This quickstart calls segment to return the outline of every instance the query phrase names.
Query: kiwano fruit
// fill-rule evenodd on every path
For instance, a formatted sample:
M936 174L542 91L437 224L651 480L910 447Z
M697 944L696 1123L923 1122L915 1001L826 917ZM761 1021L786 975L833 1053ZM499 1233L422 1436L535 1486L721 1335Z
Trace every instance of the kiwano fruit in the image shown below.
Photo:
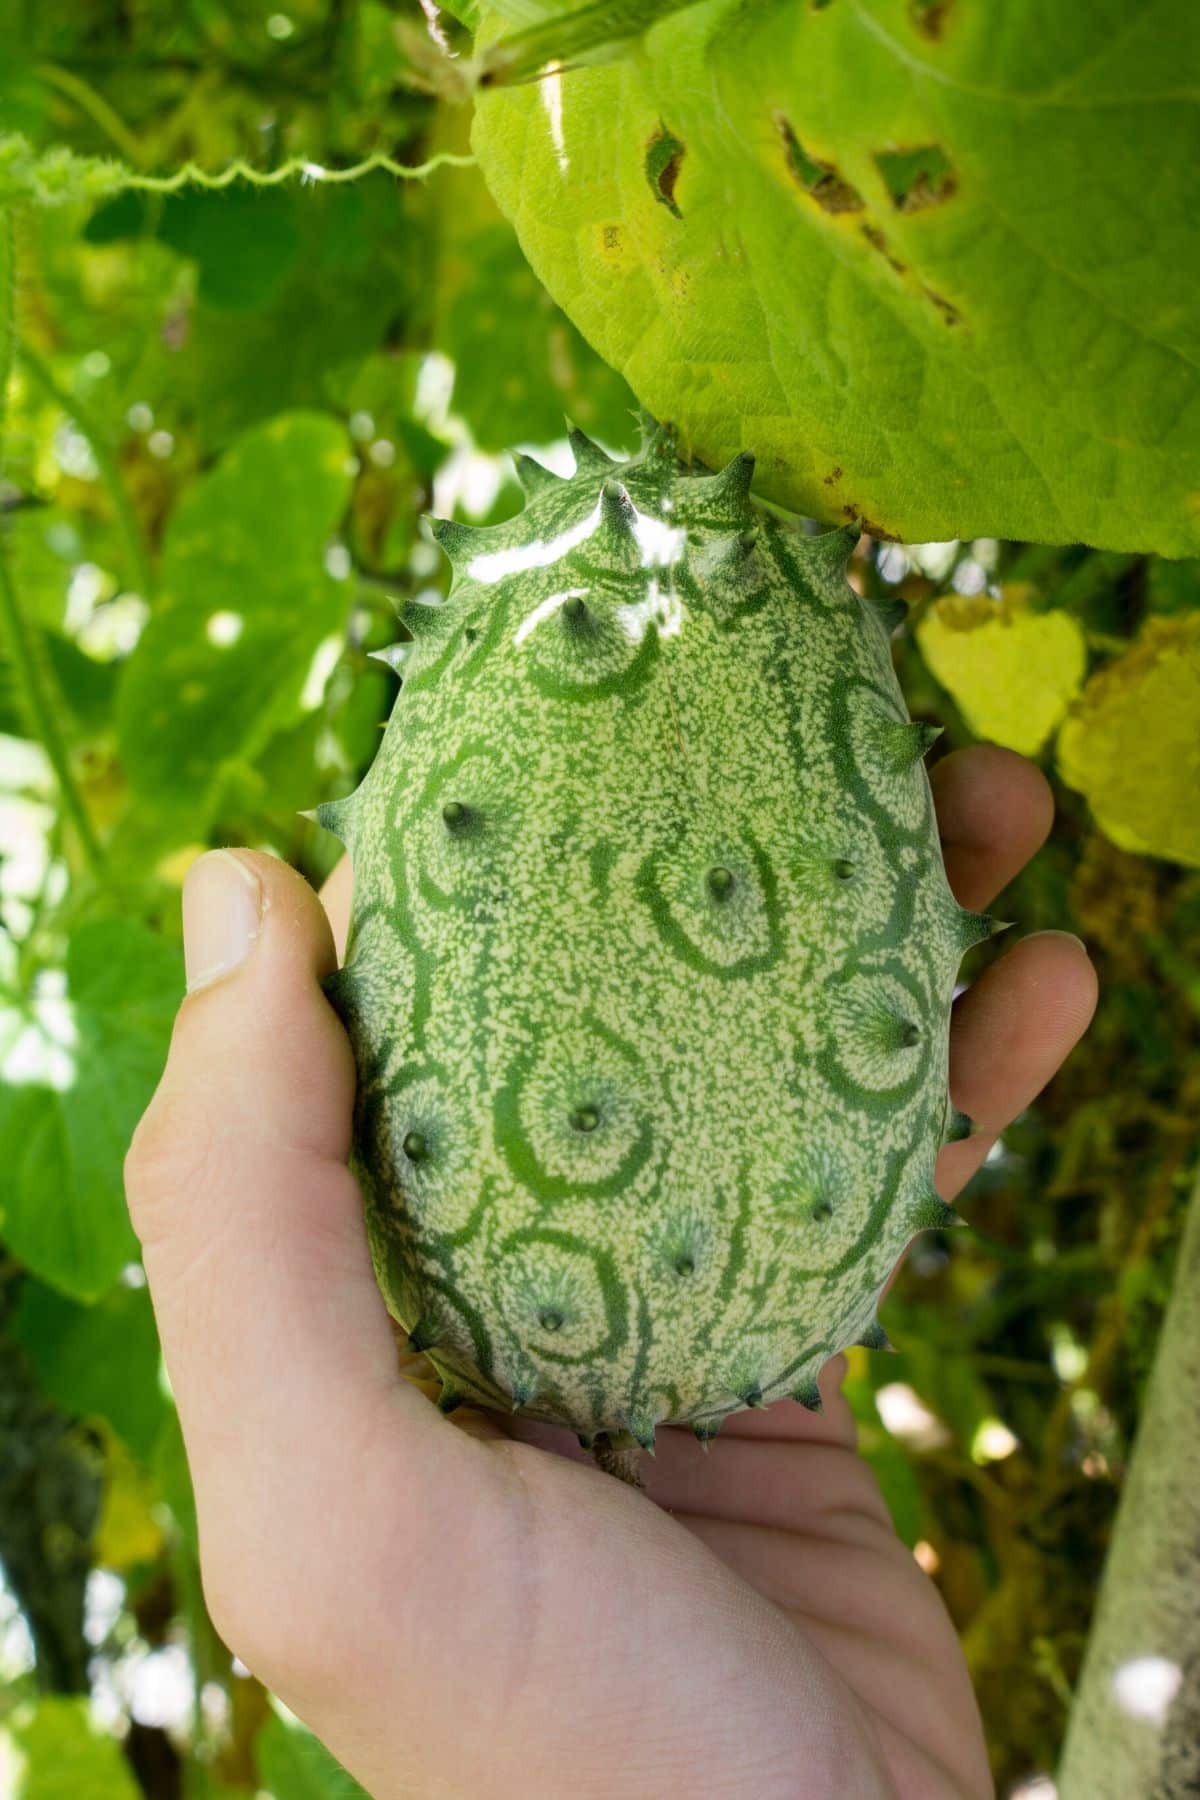
M749 454L715 474L682 464L668 429L649 427L640 455L618 466L578 432L571 479L518 457L527 505L501 526L434 525L455 572L448 598L403 612L410 639L384 655L402 670L403 686L375 762L357 792L318 815L349 847L355 883L349 960L329 989L352 1037L360 1073L355 1149L377 1275L391 1312L438 1371L445 1409L465 1400L571 1426L609 1468L630 1463L663 1422L689 1422L707 1440L730 1412L788 1396L815 1407L819 1367L847 1344L884 1342L875 1311L884 1283L914 1233L956 1222L931 1185L938 1147L965 1126L947 1099L947 1027L959 960L994 924L957 906L946 881L923 756L936 732L909 720L890 662L891 612L858 598L844 575L856 532L807 536L752 503Z

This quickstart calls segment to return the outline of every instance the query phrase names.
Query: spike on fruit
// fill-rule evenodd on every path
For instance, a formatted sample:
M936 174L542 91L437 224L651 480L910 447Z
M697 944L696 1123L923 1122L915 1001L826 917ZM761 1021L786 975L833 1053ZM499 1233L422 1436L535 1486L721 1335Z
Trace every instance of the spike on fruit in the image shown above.
M568 441L575 458L577 476L612 468L612 459L580 429L571 426L568 432Z
M381 664L395 673L399 673L412 654L412 644L408 642L399 642L384 648L368 652L368 658Z
M958 914L957 932L959 945L964 952L1010 929L1011 921L1002 921L991 916L963 909Z
M354 811L350 796L340 800L325 802L316 807L311 815L322 828L341 839L347 845L350 841Z
M966 1114L952 1105L948 1105L943 1131L943 1143L951 1143L961 1141L971 1136L974 1126L972 1119Z
M866 1327L857 1340L861 1347L874 1351L894 1351L895 1347L891 1341L879 1320L875 1319Z
M436 1346L436 1336L430 1324L423 1319L418 1319L407 1333L408 1348L421 1354Z
M944 728L917 721L907 722L887 721L882 728L884 742L890 766L898 773L919 763L942 734Z
M915 1232L929 1229L948 1230L964 1226L967 1221L935 1193L931 1192L920 1200L912 1210L909 1219L909 1228Z
M873 618L889 638L907 620L909 608L906 602L899 598L871 598L863 600L862 604L868 616Z
M562 478L537 460L522 453L514 453L513 460L516 476L527 497L532 500L548 491L559 489L563 486Z
M824 1411L823 1402L815 1375L793 1390L790 1397L811 1412L820 1413Z
M445 552L456 572L478 547L479 529L455 520L434 518L430 522L430 528L434 538Z

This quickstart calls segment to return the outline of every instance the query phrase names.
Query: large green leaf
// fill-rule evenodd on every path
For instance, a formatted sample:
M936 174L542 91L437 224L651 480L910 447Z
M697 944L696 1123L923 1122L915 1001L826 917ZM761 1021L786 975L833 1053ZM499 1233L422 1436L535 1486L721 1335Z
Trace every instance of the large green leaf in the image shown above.
M208 476L191 488L170 521L162 568L163 605L146 629L125 670L118 711L121 752L133 786L143 799L178 816L181 835L203 824L225 778L258 755L276 731L299 718L301 695L319 645L344 628L350 584L334 579L323 566L326 547L347 505L350 483L347 439L335 420L309 412L282 416L244 436Z
M11 1800L91 1800L140 1800L141 1791L116 1741L91 1725L86 1701L48 1696L26 1717L18 1716L11 1729L17 1752L17 1771Z
M693 450L712 464L752 447L766 495L817 517L859 519L876 533L916 540L988 535L1184 553L1200 544L1200 312L1193 299L1200 266L1200 106L1184 73L1200 63L1200 11L1188 0L1018 0L990 7L954 0L702 1L653 25L636 54L482 95L473 140L488 181L547 289L653 412L676 421ZM574 10L563 3L506 3L485 32Z
M129 1139L159 1077L182 985L178 953L149 930L126 919L99 919L81 926L69 945L66 973L73 1041L69 1050L69 1072L61 1086L11 1085L0 1089L0 1166L7 1172L0 1210L0 1232L12 1252L33 1272L66 1294L85 1301L101 1295L138 1251L123 1199L122 1164Z

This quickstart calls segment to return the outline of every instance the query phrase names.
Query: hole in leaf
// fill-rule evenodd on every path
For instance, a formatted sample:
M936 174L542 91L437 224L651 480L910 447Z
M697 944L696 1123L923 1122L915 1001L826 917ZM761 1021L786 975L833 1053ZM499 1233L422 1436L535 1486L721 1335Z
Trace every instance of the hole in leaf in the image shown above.
M681 218L682 214L675 198L675 191L682 160L686 152L686 146L661 124L660 129L648 145L645 162L646 176L656 199L667 207L674 217Z
M834 165L813 156L804 148L788 120L781 114L776 114L776 125L784 145L789 170L803 189L826 211L832 214L862 210L862 198L855 188L842 177Z
M940 145L930 145L911 149L876 152L875 159L895 207L900 211L913 212L941 204L953 195L957 184L953 167Z

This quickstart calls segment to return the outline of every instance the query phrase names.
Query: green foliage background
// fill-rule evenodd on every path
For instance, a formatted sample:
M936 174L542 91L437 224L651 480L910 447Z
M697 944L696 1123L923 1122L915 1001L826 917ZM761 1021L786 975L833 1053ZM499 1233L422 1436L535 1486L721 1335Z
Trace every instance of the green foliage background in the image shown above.
M159 1069L181 985L177 914L182 872L204 845L250 842L323 878L338 848L299 812L351 788L371 756L397 684L368 654L394 639L393 600L444 582L441 559L419 522L427 509L485 521L517 506L505 446L560 454L564 412L618 451L633 443L633 398L542 291L475 169L444 161L425 178L402 172L466 150L468 117L426 92L432 53L419 7L372 0L301 0L282 13L262 0L72 0L48 8L22 0L0 22L0 369L6 401L0 504L0 1450L0 1770L18 1797L309 1800L358 1790L231 1659L203 1613L186 1466L121 1192L121 1153ZM898 1357L856 1355L850 1384L864 1439L901 1530L935 1574L968 1647L1003 1793L1053 1766L1171 1271L1200 1096L1200 879L1181 865L1120 850L1055 771L1052 732L1069 704L1094 735L1097 707L1073 698L1084 670L1121 672L1146 627L1169 634L1181 681L1200 608L1196 565L990 539L906 547L864 538L854 570L863 588L913 603L896 648L913 713L945 724L948 746L971 741L983 693L995 704L987 629L1048 614L1073 619L1081 667L1048 701L1041 752L1061 802L1053 841L1000 907L1023 928L1072 928L1088 938L1102 975L1104 1005L1089 1043L989 1161L965 1204L975 1231L920 1243L887 1308ZM64 151L143 172L297 167L278 185L151 191ZM948 620L969 650L948 675L929 625ZM1024 695L1019 679L991 732L1019 731ZM1148 821L1138 841L1200 861ZM394 164L341 184L328 175L381 156Z

